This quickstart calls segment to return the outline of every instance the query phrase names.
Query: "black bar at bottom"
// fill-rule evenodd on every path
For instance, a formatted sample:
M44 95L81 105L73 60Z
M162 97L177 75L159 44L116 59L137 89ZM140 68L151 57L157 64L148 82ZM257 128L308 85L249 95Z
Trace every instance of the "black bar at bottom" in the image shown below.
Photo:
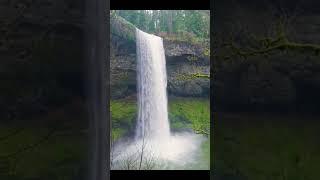
M115 180L116 179L138 179L139 177L139 180L144 179L153 180L157 179L168 180L181 180L186 178L188 179L205 180L209 180L210 178L210 171L208 170L155 170L147 171L139 170L141 171L131 170L111 170L110 175L111 179Z

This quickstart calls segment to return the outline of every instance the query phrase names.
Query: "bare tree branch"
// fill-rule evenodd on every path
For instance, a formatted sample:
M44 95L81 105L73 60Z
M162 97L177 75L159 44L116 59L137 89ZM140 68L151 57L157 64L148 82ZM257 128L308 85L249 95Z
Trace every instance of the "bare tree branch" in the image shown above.
M8 158L13 157L25 151L27 151L35 148L39 146L45 142L51 137L53 136L57 129L58 128L54 128L48 132L47 135L46 135L40 139L40 140L32 144L30 144L21 148L18 150L12 153L5 155L1 155L0 158Z
M26 129L24 127L22 128L17 129L10 133L2 137L0 137L0 141L3 141L9 138L18 134L24 130Z

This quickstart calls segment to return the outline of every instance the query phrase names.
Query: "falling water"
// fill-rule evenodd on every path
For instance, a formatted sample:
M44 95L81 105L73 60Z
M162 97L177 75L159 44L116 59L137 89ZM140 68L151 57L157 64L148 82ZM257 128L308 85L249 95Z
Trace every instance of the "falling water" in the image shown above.
M167 80L166 73L165 56L162 38L151 34L146 33L136 28L137 61L138 102L138 115L136 131L136 139L144 137L151 138L157 140L167 140L170 135L170 131L168 118L167 101Z
M113 169L129 169L123 166L123 162L128 162L135 168L140 167L139 162L146 164L151 160L156 162L159 166L153 168L166 169L184 169L190 167L191 163L196 161L198 158L200 144L203 142L203 137L190 132L170 133L168 114L167 84L166 69L166 62L162 38L151 34L146 33L136 28L137 62L137 81L138 115L134 141L118 141L113 150Z

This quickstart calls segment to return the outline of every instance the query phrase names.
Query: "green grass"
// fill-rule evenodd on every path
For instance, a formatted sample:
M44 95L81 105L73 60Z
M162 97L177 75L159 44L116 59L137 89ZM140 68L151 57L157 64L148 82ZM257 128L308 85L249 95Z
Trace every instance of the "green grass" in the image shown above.
M210 114L209 99L193 98L169 98L168 105L169 116L170 124L171 131L180 131L192 129L195 131L203 130L204 131L209 132L210 126ZM129 133L134 131L136 121L137 107L136 102L132 100L111 100L112 137L113 141L115 141L122 137L130 135ZM201 147L201 150L199 154L201 160L189 165L185 169L208 169L209 164L210 160L210 139L204 142Z
M111 114L112 128L111 135L113 140L115 141L121 137L122 137L128 134L135 126L135 119L137 111L137 107L136 102L128 100L112 100L110 103L110 110Z
M199 132L203 131L209 133L210 127L210 104L209 99L191 98L174 98L176 99L169 100L169 116L171 124L172 129L177 129L182 128L181 123L185 123L190 122L189 124L192 129L198 132L199 130ZM181 121L181 119L183 120L185 121Z
M111 137L113 140L114 141L115 141L126 135L126 132L129 131L124 128L112 128Z
M320 123L313 117L297 117L293 115L276 115L254 114L220 114L215 118L217 119L215 133L215 144L214 149L215 155L215 168L217 173L233 175L235 178L244 177L249 180L265 180L269 179L276 180L314 180L319 179L319 167L318 163L320 160L320 143L318 139L318 131L320 127Z
M134 101L130 101L126 100L127 101L116 100L112 100L110 103L110 109L113 122L118 123L130 123L130 122L135 114L137 110L136 104Z
M38 118L37 120L21 121L17 123L13 122L5 124L1 122L0 129L0 138L1 138L13 133L17 129L22 129L18 133L0 141L0 156L2 157L17 151L22 148L38 142L47 135L54 124L61 123L64 128L58 131L54 134L46 141L35 147L21 152L16 155L9 158L0 158L0 170L7 168L5 176L0 171L0 179L17 180L35 179L60 180L72 179L79 176L86 171L82 169L86 162L88 145L86 140L88 135L79 131L80 128L76 127L79 121L70 121L65 115L66 111L57 112L49 114L45 117ZM169 101L169 106L171 126L177 129L190 128L200 126L204 126L206 121L205 118L209 118L209 113L208 100L194 99L173 99ZM111 101L112 131L112 136L116 139L126 136L133 129L134 131L137 109L136 102L127 100L118 100L116 101ZM2 167L4 163L6 167ZM205 146L203 149L207 149Z
M1 160L6 162L6 174L8 179L35 179L40 178L61 180L74 178L79 173L81 167L80 166L85 164L85 158L87 147L85 142L86 136L78 133L66 135L62 134L54 134L47 140L32 148L22 151L11 157L4 157L11 153L17 152L20 149L36 143L46 136L50 129L46 127L34 127L26 125L23 127L17 127L13 125L0 125L0 137L4 137L11 133L17 128L23 128L23 130L18 133L0 141L0 152Z
M209 170L210 168L210 137L207 139L201 144L199 156L199 160L197 160L193 165L192 163L190 168L189 166L190 169L192 169ZM188 170L188 166L187 168Z
M208 99L192 98L176 98L172 99L169 99L169 118L170 122L171 130L176 131L183 130L191 128L198 132L204 131L209 133L210 125L210 112L209 101ZM129 132L134 130L136 118L137 110L136 102L131 100L112 100L110 108L111 113L112 125L112 136L114 141L128 134Z
M179 32L172 34L165 34L163 31L162 33L162 37L167 40L180 42L184 42L196 45L202 45L208 40L196 36L192 33L188 32Z
M0 122L0 179L11 180L39 180L43 179L50 180L84 179L85 175L88 171L87 163L88 151L88 135L86 130L85 111L81 111L85 107L83 102L76 100L65 106L51 111L47 114L42 116L36 116L31 119L27 119L16 121L6 122L8 123Z

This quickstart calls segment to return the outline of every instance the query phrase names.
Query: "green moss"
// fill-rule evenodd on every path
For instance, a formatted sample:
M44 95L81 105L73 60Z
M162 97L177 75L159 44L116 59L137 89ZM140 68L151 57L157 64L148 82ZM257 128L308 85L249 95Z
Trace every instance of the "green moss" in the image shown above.
M112 136L113 140L116 140L124 136L128 133L134 129L135 125L137 110L136 102L132 101L124 100L112 100L110 103L110 107L112 126Z
M208 47L206 47L203 52L204 56L209 57L210 57L210 48Z
M171 41L182 42L191 44L196 45L200 45L202 46L207 40L208 39L203 39L198 37L191 33L189 32L181 31L176 33L170 34L169 34L162 32L158 34L158 35L162 37L163 39Z
M210 125L210 112L209 101L208 99L186 98L176 98L174 99L169 99L169 117L171 130L176 131L188 129L192 128L194 130L198 133L209 133ZM112 100L110 109L111 113L112 127L112 135L115 140L120 138L124 136L135 128L137 108L135 101L121 100Z
M116 141L125 135L126 132L125 129L121 128L112 128L111 134L112 133L111 135L112 141Z
M111 12L110 19L111 34L121 37L130 41L135 41L135 34L136 26L123 18L117 15L113 12ZM202 46L204 45L202 44L206 44L206 46L209 46L208 39L199 38L194 34L189 32L183 31L179 31L179 32L172 34L168 34L164 32L161 32L156 35L160 36L166 40L178 42L184 42L195 45ZM205 57L206 56L210 56L210 52L209 48L206 48L204 52Z
M209 132L210 126L210 109L209 100L207 99L184 98L178 98L173 100L169 101L169 112L170 122L174 125L173 127L177 126L175 121L177 120L175 119L186 119L187 122L190 122L190 124L193 130L200 133L206 132L207 133L211 133ZM184 121L180 121L181 124Z
M197 61L198 60L197 56L193 55L192 56L188 56L187 59L190 61Z
M111 33L117 36L121 37L130 41L135 41L135 33L136 27L132 24L121 17L116 15L115 13L111 13L110 20Z
M283 28L283 24L279 23L277 35L275 38L266 37L268 38L258 38L253 35L253 39L257 47L252 47L240 48L234 43L236 42L227 43L223 46L229 51L227 55L222 54L213 56L217 58L227 59L231 59L234 57L240 57L245 60L249 57L256 56L266 56L271 55L276 52L284 52L286 53L291 52L296 53L309 54L319 56L320 54L320 45L318 44L304 43L300 43L289 41L285 32Z
M198 78L208 78L206 79L210 78L210 74L197 73L193 73L189 74L183 73L185 74L177 74L176 76L176 80L186 81L190 81L195 79Z
M208 140L205 141L201 146L201 154L202 158L200 158L206 161L205 165L206 164L208 164L210 167L210 155L211 157L210 150L210 146L211 148L210 141L210 137L209 135ZM212 155L213 157L213 154ZM209 167L208 168L209 170Z
M183 116L177 115L173 113L170 112L169 114L170 124L170 129L173 131L179 131L188 129L192 128L192 126L191 121L187 119Z
M136 103L132 101L126 101L116 100L112 100L110 103L110 110L111 114L112 122L116 124L117 123L124 123L124 124L133 122L132 121L132 119L135 115L137 110Z
M210 74L206 74L196 73L194 74L190 74L194 77L199 78L210 78Z
M217 172L235 174L240 174L246 177L246 179L272 179L276 180L289 179L296 180L307 179L314 180L319 179L318 170L318 164L320 157L317 153L320 147L317 137L317 132L320 124L317 120L304 117L288 116L270 116L255 114L248 115L243 114L237 115L220 114L219 118L219 128L216 129L216 134L220 134L215 139L217 146L214 146L215 158L215 165ZM300 120L302 117L303 121Z
M75 133L72 135L64 135L57 132L46 141L33 148L25 150L7 159L8 171L6 171L9 176L8 178L25 180L23 179L71 179L81 174L81 167L85 162L86 158L85 158L87 147L85 139L87 135L82 135L79 133ZM22 131L0 142L0 156L2 157L8 154L19 151L22 148L36 143L48 133L50 129L43 127L33 127L26 125L24 126ZM9 133L14 131L17 127L9 125L0 125L0 136L3 137ZM1 173L0 177L2 177Z

